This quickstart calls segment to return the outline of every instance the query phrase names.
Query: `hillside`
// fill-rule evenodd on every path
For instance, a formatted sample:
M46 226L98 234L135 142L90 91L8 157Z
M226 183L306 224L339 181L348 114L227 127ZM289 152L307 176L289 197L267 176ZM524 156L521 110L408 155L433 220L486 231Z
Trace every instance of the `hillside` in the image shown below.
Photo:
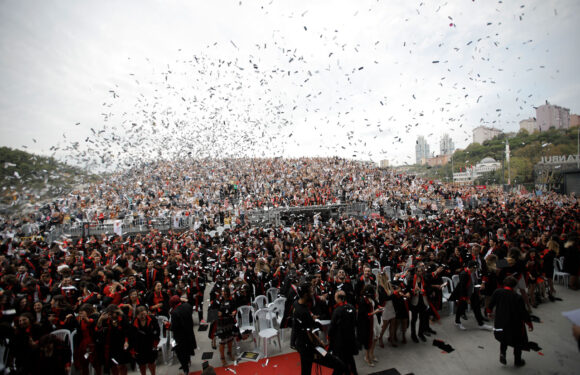
M511 160L510 164L512 183L525 184L530 184L534 182L533 169L535 164L540 161L542 156L577 154L577 128L563 130L551 130L544 132L537 132L529 134L525 131L521 131L514 136L508 138L510 149ZM456 151L453 155L453 162L441 167L419 167L414 169L418 174L422 174L426 177L444 181L451 180L451 171L453 163L453 172L457 172L477 163L486 157L491 157L500 162L504 165L505 157L505 147L506 135L503 134L493 139L485 142L481 145L477 143L473 143L463 150ZM507 166L481 179L478 183L494 184L507 183L508 175Z
M95 175L89 175L80 169L57 161L53 158L40 156L6 147L0 147L0 204L7 205L14 203L15 209L22 204L36 202L40 200L53 197L69 190L75 185L94 179Z

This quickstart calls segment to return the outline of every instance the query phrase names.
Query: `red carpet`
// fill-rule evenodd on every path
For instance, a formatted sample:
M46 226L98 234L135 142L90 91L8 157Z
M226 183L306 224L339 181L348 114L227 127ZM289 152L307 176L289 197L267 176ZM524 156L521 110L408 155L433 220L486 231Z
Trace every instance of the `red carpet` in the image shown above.
M235 366L231 364L225 368L223 367L216 368L216 374L221 375L233 375L234 373L226 369L233 369L239 375L253 375L257 374L280 375L293 375L300 374L300 361L299 354L296 352L281 355L259 360L258 362L244 361ZM330 375L332 372L331 368L321 367L321 375ZM189 374L193 375L200 375L201 371ZM315 373L314 368L318 365L314 364L312 373ZM269 363L265 366L266 361Z

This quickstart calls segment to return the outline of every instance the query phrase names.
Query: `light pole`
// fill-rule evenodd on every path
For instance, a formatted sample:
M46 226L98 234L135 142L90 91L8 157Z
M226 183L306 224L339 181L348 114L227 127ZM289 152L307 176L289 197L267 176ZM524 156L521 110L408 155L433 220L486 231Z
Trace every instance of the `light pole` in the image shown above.
M510 156L509 143L507 137L506 140L506 147L505 151L506 155L506 160L508 164L508 185L511 185L511 175L510 160Z

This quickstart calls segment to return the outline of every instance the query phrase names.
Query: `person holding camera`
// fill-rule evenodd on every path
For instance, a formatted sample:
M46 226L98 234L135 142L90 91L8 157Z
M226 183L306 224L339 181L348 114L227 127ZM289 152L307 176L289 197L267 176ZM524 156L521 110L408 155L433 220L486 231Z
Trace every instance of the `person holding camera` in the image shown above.
M310 375L312 370L312 364L317 363L325 367L334 368L333 375L346 374L346 367L340 359L324 350L324 346L320 339L316 336L316 332L320 330L317 326L307 305L312 301L313 295L311 283L306 282L301 284L298 290L298 299L293 306L293 335L295 338L295 346L300 355L302 375Z

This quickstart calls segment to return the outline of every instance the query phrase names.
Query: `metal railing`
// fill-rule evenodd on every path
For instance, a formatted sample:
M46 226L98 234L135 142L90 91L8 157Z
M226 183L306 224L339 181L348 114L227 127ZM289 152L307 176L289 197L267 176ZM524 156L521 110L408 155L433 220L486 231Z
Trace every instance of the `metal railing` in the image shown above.
M436 199L438 200L422 201L392 202L383 205L382 209L377 205L362 201L338 204L291 207L283 207L246 211L239 217L233 217L230 226L217 223L214 228L235 227L235 223L238 218L245 223L249 223L253 226L278 225L284 224L285 219L292 215L312 216L318 213L324 213L328 215L344 215L362 218L374 215L397 219L410 217L425 218L443 211L461 207L466 210L476 207L468 201L459 203L456 199ZM46 243L51 243L60 239L64 236L72 238L88 237L94 235L114 235L117 228L117 233L128 234L144 233L154 230L165 232L169 230L180 230L197 229L203 222L207 223L207 217L198 213L187 216L181 215L166 217L146 218L129 216L121 220L109 220L101 222L74 222L52 225L49 231L44 234Z

